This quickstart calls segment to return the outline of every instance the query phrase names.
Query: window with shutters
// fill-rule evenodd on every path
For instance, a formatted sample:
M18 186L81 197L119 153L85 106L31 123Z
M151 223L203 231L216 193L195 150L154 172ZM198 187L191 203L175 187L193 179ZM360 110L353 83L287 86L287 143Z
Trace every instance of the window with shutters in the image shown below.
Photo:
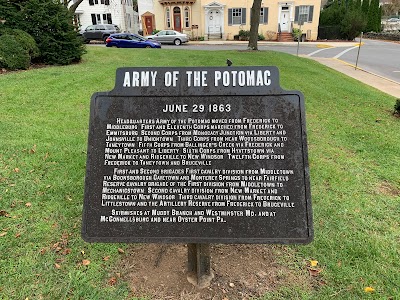
M296 6L295 9L295 23L298 23L302 24L308 22L312 22L313 18L313 12L314 6Z
M228 9L228 25L242 25L246 24L246 8L231 8L233 9Z

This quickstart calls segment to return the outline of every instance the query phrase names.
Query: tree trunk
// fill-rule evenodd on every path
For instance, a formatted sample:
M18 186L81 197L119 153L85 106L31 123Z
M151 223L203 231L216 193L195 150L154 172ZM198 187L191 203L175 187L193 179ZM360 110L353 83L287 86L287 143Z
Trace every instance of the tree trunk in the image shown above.
M73 14L74 14L77 8L83 1L84 0L79 0L77 1L73 4L70 6L69 11Z
M253 0L253 4L251 10L250 29L250 33L248 47L249 50L258 50L257 42L258 40L258 31L260 19L260 15L261 5L262 0Z

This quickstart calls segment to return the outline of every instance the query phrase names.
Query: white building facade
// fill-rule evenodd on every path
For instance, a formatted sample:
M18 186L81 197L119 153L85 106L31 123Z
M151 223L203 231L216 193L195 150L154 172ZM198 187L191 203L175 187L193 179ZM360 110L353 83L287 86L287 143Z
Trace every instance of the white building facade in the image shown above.
M138 13L134 11L132 0L84 0L78 7L75 12L74 20L79 29L85 29L88 25L105 24L115 24L120 28L122 32L128 32L137 33L139 29L139 20Z

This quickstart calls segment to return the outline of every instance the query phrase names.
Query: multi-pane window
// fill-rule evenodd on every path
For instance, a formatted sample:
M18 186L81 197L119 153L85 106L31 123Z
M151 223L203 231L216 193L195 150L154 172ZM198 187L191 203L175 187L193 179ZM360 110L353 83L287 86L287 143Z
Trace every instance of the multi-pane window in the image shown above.
M314 6L296 6L295 9L295 22L298 23L312 22L313 18L313 14Z
M184 23L186 28L188 28L190 25L189 10L189 9L187 6L184 10Z
M242 20L242 10L239 8L235 8L233 9L232 10L232 24L241 24Z
M228 25L239 25L246 24L246 8L231 8L233 9L228 9Z
M108 14L103 14L103 24L112 24L112 18L110 13L106 13Z
M99 4L99 0L89 0L89 5L91 6ZM106 5L110 5L110 0L100 0L100 4Z
M268 8L266 7L261 7L260 14L260 24L267 24L268 22Z
M166 10L166 22L167 28L171 28L171 23L170 14L170 10L168 7Z

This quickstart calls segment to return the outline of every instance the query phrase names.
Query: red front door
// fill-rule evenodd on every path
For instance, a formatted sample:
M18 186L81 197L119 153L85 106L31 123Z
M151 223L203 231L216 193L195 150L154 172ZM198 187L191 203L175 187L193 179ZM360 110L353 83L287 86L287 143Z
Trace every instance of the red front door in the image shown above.
M181 11L179 7L175 7L173 11L174 13L174 30L181 32L182 28L181 21Z
M153 26L153 20L152 16L145 16L145 24L148 36L149 35L151 35L154 29Z

